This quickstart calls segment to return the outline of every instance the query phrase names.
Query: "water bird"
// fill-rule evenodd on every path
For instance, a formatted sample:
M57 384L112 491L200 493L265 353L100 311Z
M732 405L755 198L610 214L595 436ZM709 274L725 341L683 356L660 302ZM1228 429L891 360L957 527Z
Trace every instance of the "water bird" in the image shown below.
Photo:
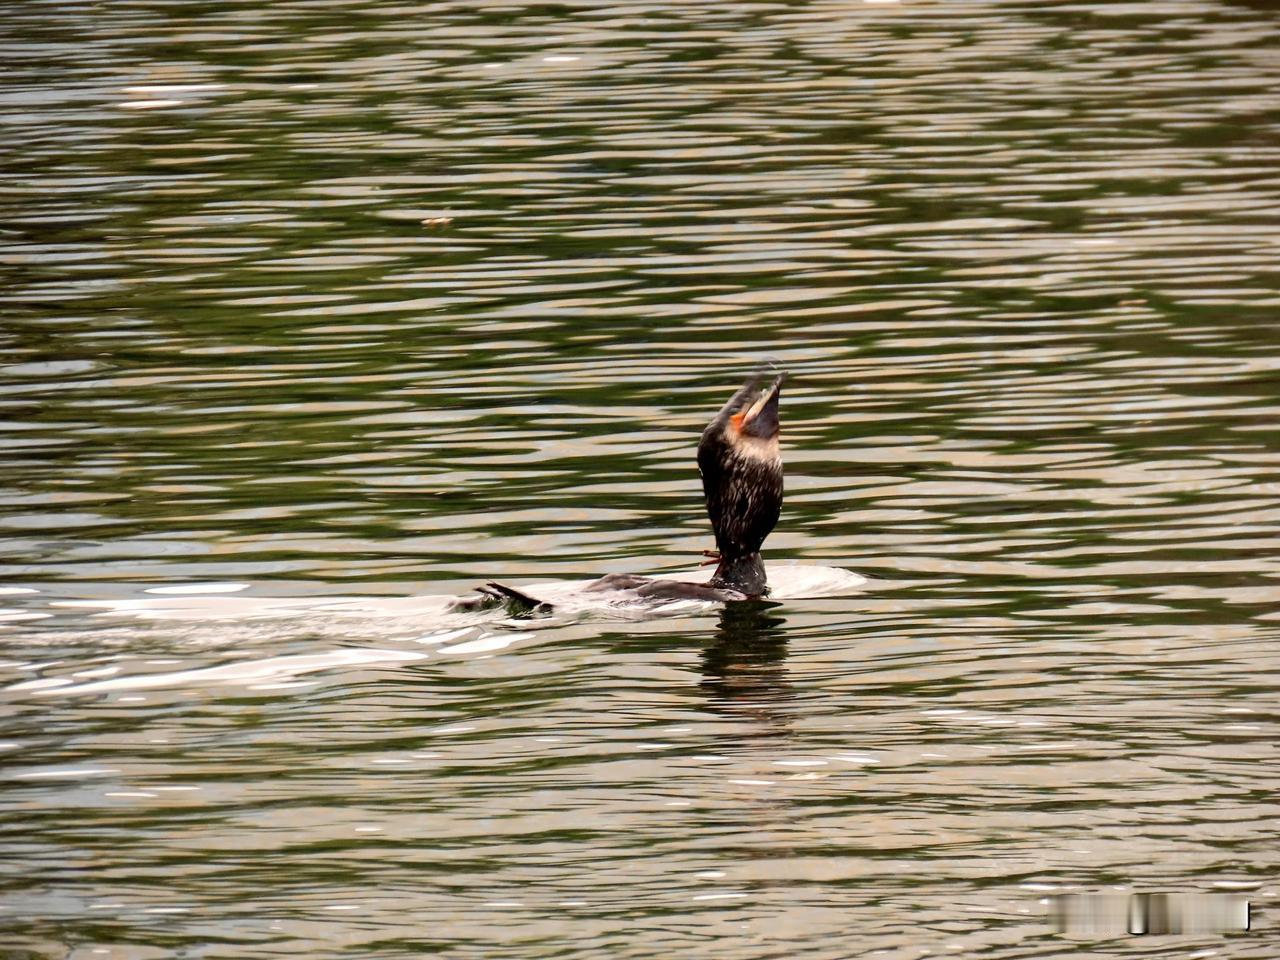
M717 567L707 584L627 574L610 574L584 585L579 592L610 602L658 603L684 599L720 602L759 598L768 594L767 573L759 550L779 519L783 496L783 470L779 442L779 405L784 374L780 374L765 388L763 372L757 372L729 398L703 431L696 453L708 515L715 535L715 549L703 552ZM525 590L491 580L477 589L479 596L454 602L454 610L471 610L504 605L515 613L543 613L553 611L555 604L536 595L536 588Z

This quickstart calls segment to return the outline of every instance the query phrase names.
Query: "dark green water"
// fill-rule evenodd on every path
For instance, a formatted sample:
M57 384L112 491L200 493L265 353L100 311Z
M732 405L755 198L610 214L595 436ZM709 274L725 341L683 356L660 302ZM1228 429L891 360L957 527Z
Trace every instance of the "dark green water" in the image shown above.
M738 3L4 2L0 1L0 711L7 781L0 799L0 953L7 958L483 957L996 958L1276 956L1280 516L1280 27L1272 4L1236 2ZM442 599L493 575L517 582L689 569L710 544L692 452L705 420L764 355L790 370L783 415L788 502L766 554L780 581L821 565L870 577L860 591L642 619L602 616L519 623L444 613ZM1133 891L1244 892L1256 909L1251 933L1084 941L1054 935L1042 899L1052 893Z

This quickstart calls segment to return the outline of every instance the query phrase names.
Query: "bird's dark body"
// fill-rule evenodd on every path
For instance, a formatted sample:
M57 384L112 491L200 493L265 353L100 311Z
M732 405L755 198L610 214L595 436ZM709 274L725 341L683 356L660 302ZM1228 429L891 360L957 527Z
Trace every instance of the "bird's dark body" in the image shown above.
M581 589L583 593L611 594L646 601L694 600L716 602L749 599L748 595L738 590L710 585L616 573L599 578ZM495 581L490 581L477 589L478 596L457 601L451 606L455 611L477 610L496 605L504 605L523 613L550 613L555 606L526 592Z
M709 442L703 440L698 458L708 513L714 529L717 549L722 555L744 555L758 552L779 519L783 493L783 471L780 459L761 459L738 454L721 440Z
M767 584L759 550L780 517L783 494L783 471L780 457L742 453L723 437L723 425L714 420L704 433L697 454L708 514L715 533L719 562L712 584L718 586L731 586L751 595L762 595Z

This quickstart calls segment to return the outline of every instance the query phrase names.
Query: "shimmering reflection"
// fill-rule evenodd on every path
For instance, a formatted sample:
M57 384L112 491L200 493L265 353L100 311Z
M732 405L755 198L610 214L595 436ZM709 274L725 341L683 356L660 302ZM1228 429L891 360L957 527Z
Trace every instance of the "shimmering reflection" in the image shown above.
M1251 933L1091 945L1115 953L1272 959L1275 855L1280 492L1276 341L1280 74L1274 11L1258 2L868 2L512 5L503 2L1 3L0 129L0 631L10 789L1 813L5 946L24 955L123 958L446 954L464 956L1080 956L1080 945L1052 938L1047 900L1077 894L1241 894L1256 905ZM543 623L446 619L442 599L488 577L537 582L690 568L709 544L691 447L728 385L763 355L791 372L783 417L789 498L768 559L866 574L862 589L782 593L767 605L676 611L656 620L580 615Z

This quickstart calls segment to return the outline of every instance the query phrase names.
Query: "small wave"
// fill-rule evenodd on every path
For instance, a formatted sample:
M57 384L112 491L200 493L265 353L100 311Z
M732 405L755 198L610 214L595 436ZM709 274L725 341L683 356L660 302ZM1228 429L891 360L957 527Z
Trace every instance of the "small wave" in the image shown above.
M428 654L410 651L366 648L346 648L315 654L289 655L264 659L239 661L217 666L122 677L78 683L69 678L45 678L14 684L7 689L11 692L26 692L42 696L93 694L170 687L233 684L253 685L286 681L301 675L345 666L416 661L428 658Z

